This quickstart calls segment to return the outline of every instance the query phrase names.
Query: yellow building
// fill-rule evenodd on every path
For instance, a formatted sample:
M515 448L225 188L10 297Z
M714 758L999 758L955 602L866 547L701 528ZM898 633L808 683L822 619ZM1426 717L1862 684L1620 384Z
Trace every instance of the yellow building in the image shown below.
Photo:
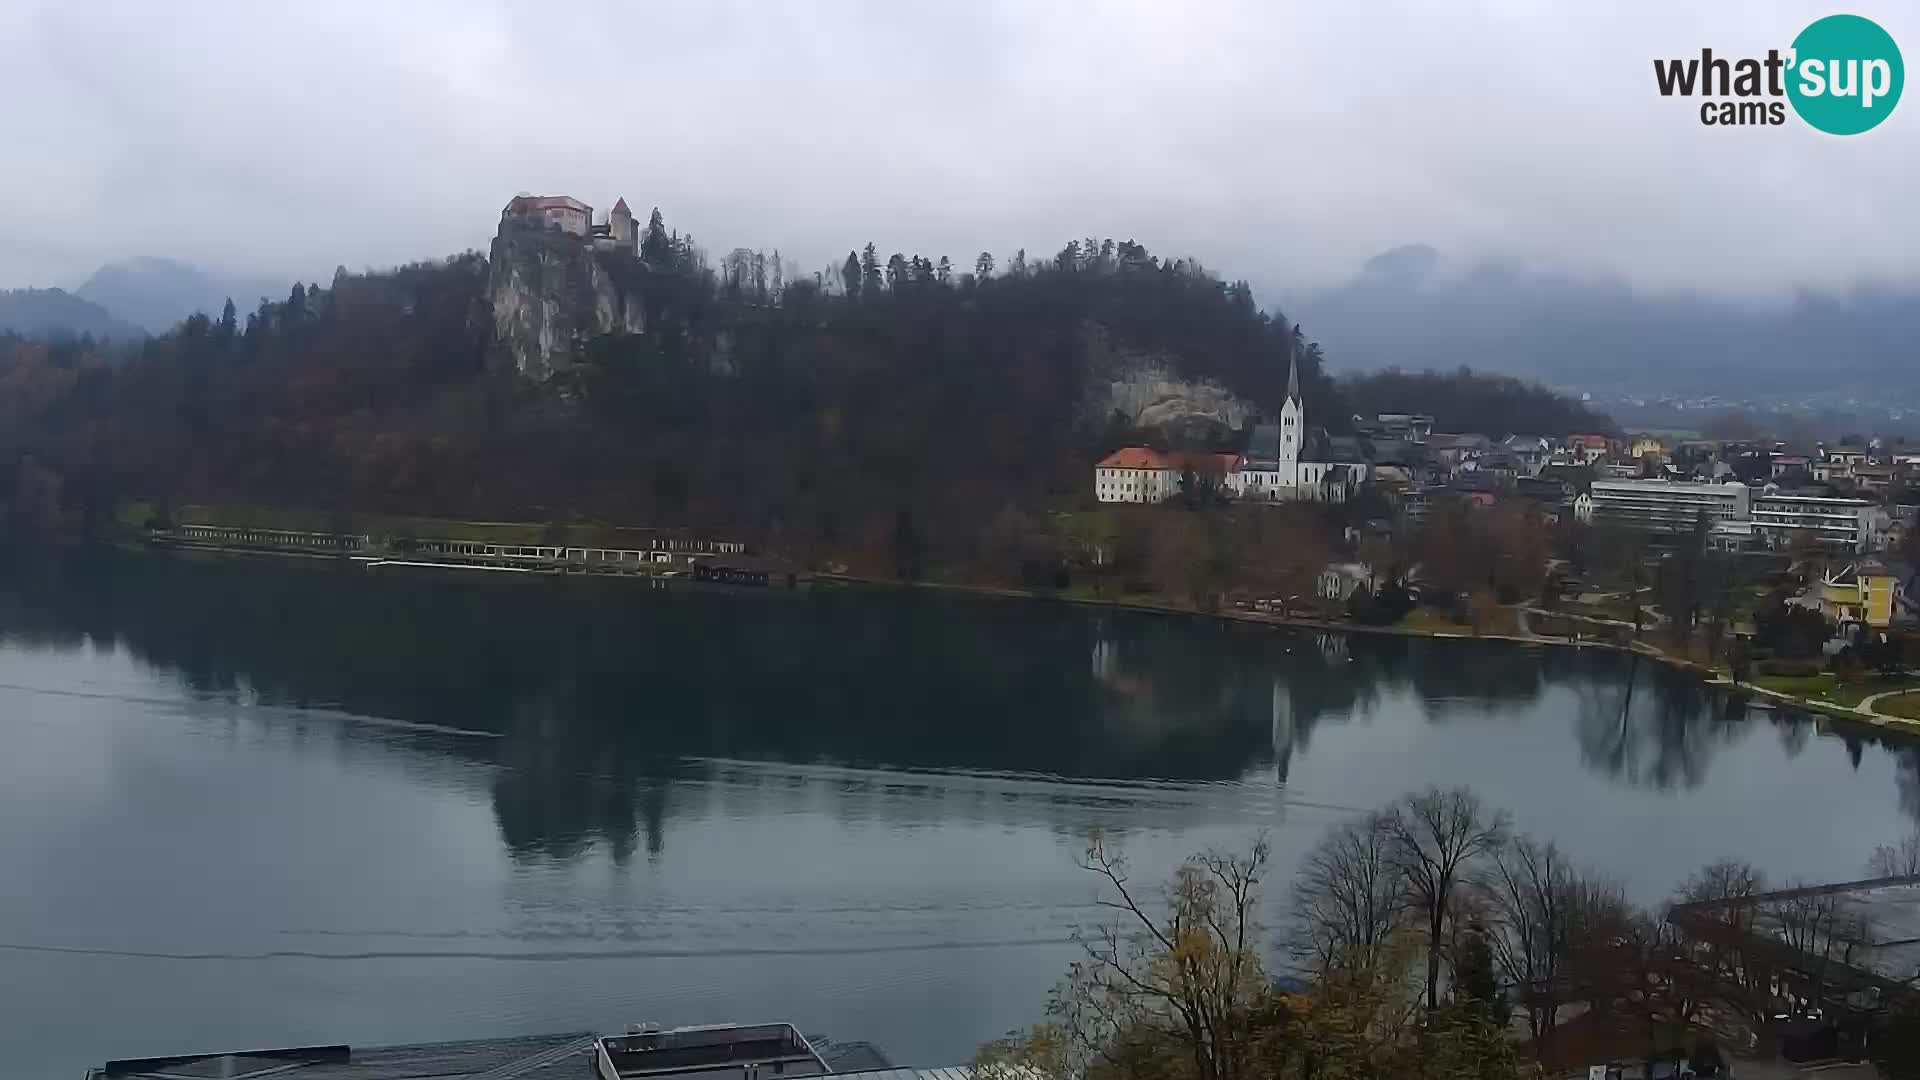
M1886 628L1891 624L1898 604L1897 594L1902 587L1899 577L1884 563L1876 559L1864 559L1823 578L1821 600L1822 615L1838 624L1861 624L1875 628Z
M1649 435L1642 435L1635 438L1631 444L1630 455L1633 459L1639 460L1651 457L1661 460L1665 459L1667 455L1667 450L1661 439Z

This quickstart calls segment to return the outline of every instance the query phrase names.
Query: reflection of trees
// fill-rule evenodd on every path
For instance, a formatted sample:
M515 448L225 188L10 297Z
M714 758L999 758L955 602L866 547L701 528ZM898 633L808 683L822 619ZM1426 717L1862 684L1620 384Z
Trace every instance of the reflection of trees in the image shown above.
M1902 810L1920 824L1920 748L1908 746L1899 756L1896 784Z
M1718 744L1739 724L1697 680L1641 664L1630 709L1622 709L1630 660L1603 651L1531 650L1500 643L1435 643L1390 636L1325 637L1233 623L903 591L693 592L576 581L459 582L437 577L378 577L339 564L215 563L118 554L0 579L0 635L50 648L117 642L196 692L497 734L499 738L356 727L342 738L387 740L496 767L491 791L502 840L518 855L565 858L602 844L619 859L662 849L672 813L683 813L690 757L1128 780L1230 780L1265 766L1284 782L1321 724L1371 712L1383 694L1420 694L1432 716L1538 703L1548 686L1572 686L1581 703L1575 729L1588 765L1634 785L1698 784ZM1911 755L1902 763L1902 802L1920 820L1920 774Z
M1658 788L1695 787L1703 781L1715 751L1734 738L1745 723L1745 704L1739 699L1713 690L1696 678L1663 665L1644 663L1636 657L1621 663L1629 667L1624 678L1587 682L1577 689L1576 732L1584 762L1611 777L1636 785Z

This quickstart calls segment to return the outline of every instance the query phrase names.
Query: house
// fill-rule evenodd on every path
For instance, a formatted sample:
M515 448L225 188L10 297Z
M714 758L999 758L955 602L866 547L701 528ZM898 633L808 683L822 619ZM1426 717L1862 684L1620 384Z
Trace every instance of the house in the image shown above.
M1776 480L1795 472L1809 473L1813 463L1811 458L1805 455L1793 454L1775 454L1770 461L1771 476Z
M1860 464L1852 466L1850 478L1856 488L1869 491L1885 491L1890 489L1900 477L1900 473L1893 466L1866 464Z
M1437 433L1429 436L1426 441L1427 449L1436 464L1450 473L1458 470L1463 462L1478 456L1490 448L1491 440L1483 434L1466 433L1462 434Z
M1883 629L1894 623L1897 614L1904 617L1906 606L1904 592L1912 573L1876 558L1866 558L1853 562L1822 579L1821 613L1843 629L1851 625Z
M1370 420L1358 415L1353 416L1353 429L1364 437L1389 441L1416 442L1423 440L1433 432L1434 417L1422 414L1382 413Z
M1520 475L1532 475L1518 455L1504 449L1488 451L1476 458L1463 463L1461 471L1476 473L1483 475L1511 479Z
M1635 459L1643 460L1649 458L1664 459L1668 453L1665 443L1657 437L1649 435L1642 435L1635 438L1630 445L1629 455Z
M1369 564L1358 562L1330 563L1319 574L1316 583L1316 595L1321 599L1341 604L1345 604L1360 587L1371 587L1373 573Z
M1606 435L1592 434L1571 434L1566 437L1564 444L1572 459L1582 463L1591 464L1607 456L1611 448L1611 441Z
M1526 435L1508 435L1501 447L1521 464L1520 472L1525 475L1537 475L1549 458L1552 448L1548 440L1542 437Z

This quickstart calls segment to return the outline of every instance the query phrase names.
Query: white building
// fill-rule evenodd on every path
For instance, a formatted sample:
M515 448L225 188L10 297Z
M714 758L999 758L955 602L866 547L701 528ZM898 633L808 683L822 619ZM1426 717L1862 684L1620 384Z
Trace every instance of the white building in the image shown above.
M1868 500L1788 491L1770 485L1754 498L1752 518L1755 534L1771 548L1785 548L1791 545L1796 535L1804 535L1825 546L1855 551L1875 550L1884 545L1891 516Z
M1588 492L1575 500L1575 517L1582 522L1620 525L1649 532L1688 532L1704 514L1709 527L1726 522L1746 522L1750 516L1749 488L1737 481L1718 484L1677 482L1657 479L1603 479L1593 481Z
M1110 454L1096 465L1096 495L1099 501L1113 503L1127 502L1146 503L1165 501L1181 493L1184 478L1190 474L1197 479L1218 485L1219 490L1234 497L1241 496L1245 481L1241 456L1232 453L1182 452L1162 454L1147 447L1125 447Z
M1179 475L1166 457L1147 447L1124 447L1103 458L1096 466L1096 494L1099 501L1105 503L1153 503L1163 501L1177 492Z

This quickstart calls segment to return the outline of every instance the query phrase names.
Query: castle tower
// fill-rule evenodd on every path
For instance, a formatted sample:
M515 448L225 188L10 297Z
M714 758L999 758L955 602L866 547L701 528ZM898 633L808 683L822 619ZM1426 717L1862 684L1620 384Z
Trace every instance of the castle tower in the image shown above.
M637 250L637 236L632 215L625 201L622 197L616 203L609 215L609 233L616 246L632 251Z

